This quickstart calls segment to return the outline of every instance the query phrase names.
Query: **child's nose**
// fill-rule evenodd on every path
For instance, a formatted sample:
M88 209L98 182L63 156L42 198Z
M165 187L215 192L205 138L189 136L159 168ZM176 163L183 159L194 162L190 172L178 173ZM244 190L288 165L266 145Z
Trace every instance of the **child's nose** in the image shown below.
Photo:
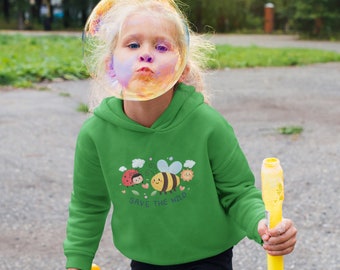
M140 61L145 62L152 63L153 61L153 56L151 54L147 53L142 55L139 57L139 59Z

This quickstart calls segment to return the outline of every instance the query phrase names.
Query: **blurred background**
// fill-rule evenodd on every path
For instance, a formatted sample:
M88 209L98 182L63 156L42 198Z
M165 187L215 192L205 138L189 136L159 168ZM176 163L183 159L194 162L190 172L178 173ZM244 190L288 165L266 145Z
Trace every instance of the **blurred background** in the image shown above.
M220 33L257 33L270 32L292 34L298 34L303 37L336 40L340 39L340 0L274 0L270 2L263 0L182 0L180 5L194 27L199 32L213 31ZM0 15L0 29L19 30L78 30L83 27L89 14L94 6L100 1L96 0L1 0Z

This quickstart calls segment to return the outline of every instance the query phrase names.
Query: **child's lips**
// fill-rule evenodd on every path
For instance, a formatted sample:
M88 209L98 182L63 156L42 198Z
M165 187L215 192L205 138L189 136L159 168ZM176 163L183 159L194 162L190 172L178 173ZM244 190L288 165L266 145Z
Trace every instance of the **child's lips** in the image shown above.
M137 72L139 73L146 74L150 74L154 73L150 68L146 67L142 67L138 69Z

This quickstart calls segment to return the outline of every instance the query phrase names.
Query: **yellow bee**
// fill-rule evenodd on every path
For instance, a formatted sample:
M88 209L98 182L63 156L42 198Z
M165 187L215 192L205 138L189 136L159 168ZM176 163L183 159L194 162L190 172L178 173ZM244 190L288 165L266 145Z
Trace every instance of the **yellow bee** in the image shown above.
M163 193L169 192L176 191L176 189L180 184L180 178L176 175L169 172L160 172L153 176L151 180L151 186L156 190L161 192L159 193L165 192Z

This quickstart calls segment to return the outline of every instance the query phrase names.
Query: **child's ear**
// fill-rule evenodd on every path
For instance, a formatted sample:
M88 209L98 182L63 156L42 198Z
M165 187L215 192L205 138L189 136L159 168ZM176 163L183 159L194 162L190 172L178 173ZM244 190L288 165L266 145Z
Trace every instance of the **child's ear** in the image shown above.
M190 68L187 64L186 66L180 78L179 77L179 82L184 82L186 79L190 71Z

